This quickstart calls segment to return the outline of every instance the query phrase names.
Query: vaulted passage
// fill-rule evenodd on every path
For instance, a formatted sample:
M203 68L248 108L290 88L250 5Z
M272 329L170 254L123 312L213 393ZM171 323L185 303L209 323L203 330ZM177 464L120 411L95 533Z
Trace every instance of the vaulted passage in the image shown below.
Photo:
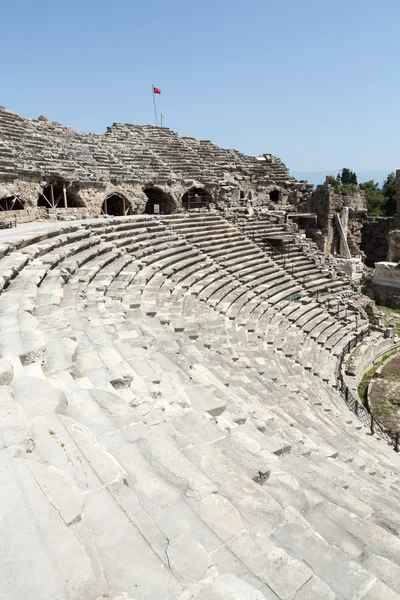
M145 208L144 213L149 214L170 214L176 211L176 206L172 196L171 196L160 189L155 187L150 187L143 190L148 199Z
M44 188L43 192L39 196L37 206L49 208L70 208L85 207L84 202L62 182L59 182L55 184L50 184Z
M14 196L10 196L0 199L0 211L24 210L24 202L19 199L18 197Z
M118 195L114 194L104 200L101 210L103 212L101 213L116 216L124 216L132 213L131 208L128 202L123 198Z
M275 189L276 190L272 190L269 195L271 201L276 202L278 202L280 199L280 194L279 190Z
M187 210L190 210L196 208L207 208L211 201L211 197L209 193L205 189L201 188L192 188L186 192L182 198L182 207Z

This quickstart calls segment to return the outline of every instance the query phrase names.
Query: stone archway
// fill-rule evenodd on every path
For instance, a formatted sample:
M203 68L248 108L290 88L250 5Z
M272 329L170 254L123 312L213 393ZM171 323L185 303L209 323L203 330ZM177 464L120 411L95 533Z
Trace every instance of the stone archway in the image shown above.
M80 208L85 207L83 200L74 192L68 186L65 182L60 181L55 183L49 184L44 188L38 199L37 204L38 207L43 207L52 209L61 208Z
M116 216L125 216L133 213L132 212L130 204L123 196L114 193L108 196L104 201L101 208L101 214Z
M276 203L280 201L280 191L277 189L273 189L269 194L269 198L271 201Z
M176 211L176 205L175 201L171 195L165 192L161 189L153 186L149 186L143 190L147 198L147 202L144 211L145 214L170 214Z
M182 206L185 210L189 210L197 208L207 208L212 200L211 196L209 192L203 188L196 187L192 187L183 195L182 200Z
M10 196L1 198L0 201L0 211L7 211L24 210L25 206L24 202L17 197L17 196L12 195Z

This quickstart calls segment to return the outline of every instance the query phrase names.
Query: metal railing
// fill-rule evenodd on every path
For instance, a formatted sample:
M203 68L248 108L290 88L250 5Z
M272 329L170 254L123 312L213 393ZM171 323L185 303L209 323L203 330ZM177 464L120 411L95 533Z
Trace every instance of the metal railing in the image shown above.
M338 388L344 400L349 408L365 426L369 428L371 435L376 434L387 442L396 452L400 452L400 432L392 432L382 425L371 412L369 408L365 407L360 401L358 394L355 395L351 389L347 385L342 374L344 358L350 351L363 341L364 338L369 335L372 327L368 326L368 328L357 333L354 338L349 341L343 349L339 357L336 368L335 375L338 384ZM255 241L255 228L251 227L251 235L249 235L249 230L246 226L249 220L244 217L239 217L235 214L232 220L234 225L241 230L244 235L251 238ZM283 268L286 269L286 258L290 252L281 252L271 244L264 238L263 240L264 252L267 247L283 261ZM318 300L318 289L317 291L317 302ZM293 264L292 266L292 276L293 274ZM301 243L297 244L301 247Z
M356 346L363 341L366 336L370 334L371 329L369 327L355 336L343 349L338 361L336 371L336 377L338 384L339 390L348 407L357 417L362 423L370 429L371 435L375 434L384 439L396 452L400 452L400 432L394 432L383 426L371 412L369 408L365 407L360 401L358 394L349 388L346 383L343 376L343 364L345 356Z

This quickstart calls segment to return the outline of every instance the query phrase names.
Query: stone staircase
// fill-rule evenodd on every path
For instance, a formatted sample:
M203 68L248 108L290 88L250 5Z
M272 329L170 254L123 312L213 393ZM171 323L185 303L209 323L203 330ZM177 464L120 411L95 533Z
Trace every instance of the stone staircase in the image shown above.
M349 412L336 387L337 362L347 344L370 325L346 308L345 298L327 285L328 277L313 280L329 298L317 299L301 274L306 263L297 255L288 264L259 247L247 234L216 214L145 216L92 220L43 228L25 236L23 228L0 239L0 426L3 514L0 598L146 600L150 598L272 600L393 600L400 597L400 534L398 457L382 439L372 434ZM370 337L379 344L376 331Z

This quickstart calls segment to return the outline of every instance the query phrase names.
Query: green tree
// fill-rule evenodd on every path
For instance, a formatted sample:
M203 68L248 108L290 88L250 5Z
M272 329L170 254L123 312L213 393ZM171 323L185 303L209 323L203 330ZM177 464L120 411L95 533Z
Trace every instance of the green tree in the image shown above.
M384 204L382 208L385 216L392 216L396 213L397 209L396 192L396 180L395 173L393 172L387 176L382 188L382 193L385 198Z
M352 184L357 185L357 178L356 173L351 170L347 168L343 168L341 174L341 183L344 184Z
M372 180L360 184L359 188L365 191L366 201L368 212L370 215L377 216L381 214L382 207L385 202L385 197L379 188L378 183L376 183Z

